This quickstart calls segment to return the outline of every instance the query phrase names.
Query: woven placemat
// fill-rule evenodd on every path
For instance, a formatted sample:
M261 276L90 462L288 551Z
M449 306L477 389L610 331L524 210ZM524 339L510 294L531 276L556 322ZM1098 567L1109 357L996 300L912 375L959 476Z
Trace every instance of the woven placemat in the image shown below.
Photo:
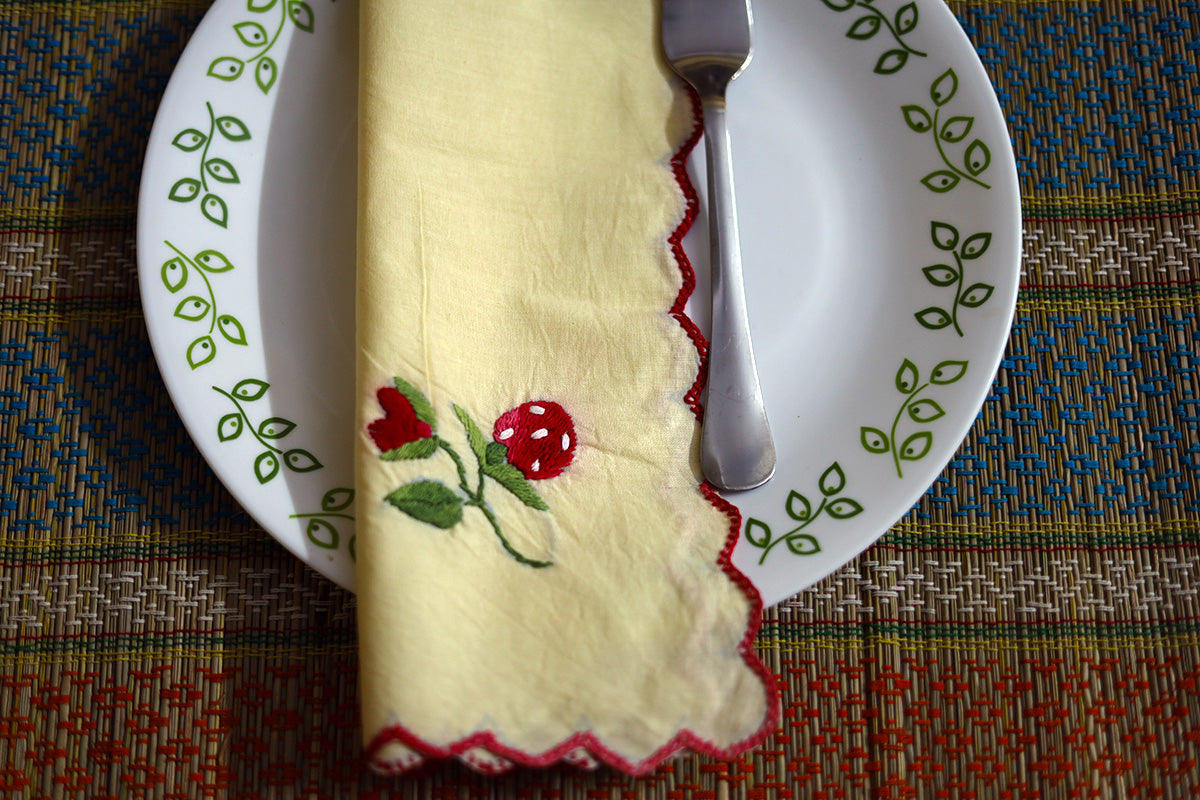
M782 687L785 725L762 747L734 763L682 759L639 781L610 772L541 771L488 780L450 764L398 783L363 774L359 759L353 598L297 562L254 525L216 480L186 435L156 370L137 298L134 229L138 172L153 115L174 61L209 4L189 1L14 0L0 6L0 578L0 796L16 798L506 797L535 798L947 798L1190 797L1200 792L1200 362L1196 264L1200 256L1200 9L1195 2L951 3L991 73L1013 136L1024 199L1024 271L1016 318L1005 361L969 438L921 503L876 545L850 565L767 614L757 645Z

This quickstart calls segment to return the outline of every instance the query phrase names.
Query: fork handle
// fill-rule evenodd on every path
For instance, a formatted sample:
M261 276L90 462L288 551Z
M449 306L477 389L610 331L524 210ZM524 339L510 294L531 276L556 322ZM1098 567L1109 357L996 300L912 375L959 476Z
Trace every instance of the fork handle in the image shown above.
M730 145L724 97L710 97L703 102L707 164L712 300L712 322L705 407L701 438L701 464L705 477L718 488L732 491L750 489L765 483L774 474L776 455L756 368L744 291Z

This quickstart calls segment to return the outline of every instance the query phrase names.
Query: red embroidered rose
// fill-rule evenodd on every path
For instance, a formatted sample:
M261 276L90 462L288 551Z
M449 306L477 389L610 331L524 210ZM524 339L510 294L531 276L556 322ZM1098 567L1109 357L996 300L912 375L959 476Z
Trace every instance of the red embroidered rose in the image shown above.
M407 443L430 437L432 433L431 426L418 418L411 401L395 388L386 387L378 390L376 398L386 414L383 418L375 420L368 425L368 432L377 447L384 452L398 448Z
M502 414L494 424L493 438L507 448L506 460L530 480L541 480L558 476L572 462L576 443L576 435L571 417L557 402L532 400Z

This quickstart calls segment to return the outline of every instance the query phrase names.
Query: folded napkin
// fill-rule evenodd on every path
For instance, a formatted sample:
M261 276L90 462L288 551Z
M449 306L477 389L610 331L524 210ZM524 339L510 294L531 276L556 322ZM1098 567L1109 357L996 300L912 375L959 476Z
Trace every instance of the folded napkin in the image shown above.
M457 757L479 770L602 762L636 774L687 748L727 758L763 740L778 719L776 691L751 646L761 607L755 590L727 562L738 525L737 511L697 481L697 421L685 398L697 380L699 353L679 315L691 271L674 244L688 219L680 163L697 127L688 96L671 81L658 53L657 0L363 0L361 10L358 325L358 576L362 714L368 755L375 769L397 773L431 758Z

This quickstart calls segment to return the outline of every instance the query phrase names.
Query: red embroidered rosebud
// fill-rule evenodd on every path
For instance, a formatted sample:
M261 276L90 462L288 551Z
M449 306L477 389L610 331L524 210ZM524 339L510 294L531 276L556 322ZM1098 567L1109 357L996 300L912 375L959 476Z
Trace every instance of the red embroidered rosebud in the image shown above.
M507 448L506 459L528 479L538 480L556 477L572 462L576 443L576 435L571 417L558 403L547 401L530 401L506 412L494 423L493 438Z
M375 420L368 425L368 432L377 447L384 452L398 448L407 443L430 437L432 433L431 425L418 419L411 401L395 388L385 387L378 390L376 398L386 414L383 418Z

